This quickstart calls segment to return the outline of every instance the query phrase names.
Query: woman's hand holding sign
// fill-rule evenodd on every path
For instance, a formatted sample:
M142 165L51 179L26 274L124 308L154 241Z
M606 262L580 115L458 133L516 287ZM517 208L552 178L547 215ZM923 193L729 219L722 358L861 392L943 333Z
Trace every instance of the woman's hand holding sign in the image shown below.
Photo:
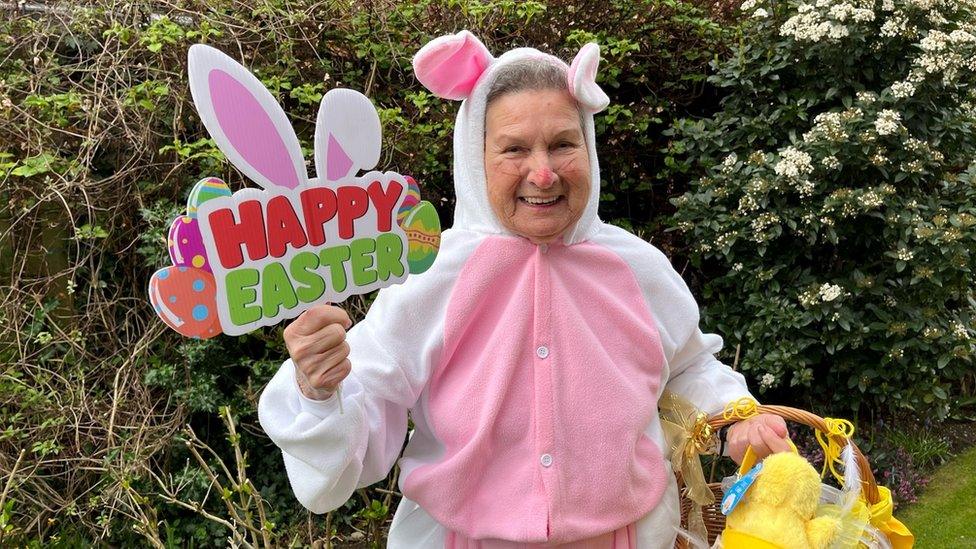
M307 398L315 400L326 400L334 394L339 384L351 372L351 364L349 360L350 347L346 341L346 330L352 325L352 321L343 309L329 305L321 305L308 309L284 329L284 339L289 353L295 365L297 381L302 392Z

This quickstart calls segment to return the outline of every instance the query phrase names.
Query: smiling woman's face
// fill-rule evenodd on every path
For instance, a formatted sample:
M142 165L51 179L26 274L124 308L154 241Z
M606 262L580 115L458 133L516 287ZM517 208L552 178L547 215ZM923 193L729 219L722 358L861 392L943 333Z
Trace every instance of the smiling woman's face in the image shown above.
M590 185L590 165L576 102L565 90L527 90L501 95L488 105L485 122L485 166L489 202L496 216L507 229L538 244L555 241L580 218L588 200Z

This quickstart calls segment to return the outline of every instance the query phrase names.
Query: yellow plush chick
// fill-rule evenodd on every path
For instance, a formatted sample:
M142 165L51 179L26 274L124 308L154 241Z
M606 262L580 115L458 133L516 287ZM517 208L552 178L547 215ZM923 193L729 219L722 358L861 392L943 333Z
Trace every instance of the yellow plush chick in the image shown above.
M823 549L830 545L840 528L840 520L829 517L815 517L821 491L819 475L805 459L794 453L777 453L765 458L761 471L741 502L735 507L727 518L726 528L722 535L723 547L727 549L747 548L752 549L780 548L789 549Z

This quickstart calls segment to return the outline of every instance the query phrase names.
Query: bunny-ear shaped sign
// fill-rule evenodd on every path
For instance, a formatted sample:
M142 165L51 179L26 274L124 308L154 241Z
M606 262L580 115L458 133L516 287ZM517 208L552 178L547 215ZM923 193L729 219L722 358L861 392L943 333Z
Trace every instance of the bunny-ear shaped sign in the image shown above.
M572 63L568 72L568 86L571 93L577 101L588 113L593 114L600 112L609 105L609 98L596 82L596 76L600 58L599 46L594 43L588 43L581 48Z
M188 57L189 85L194 102L205 126L219 148L235 166L249 178L265 189L279 187L293 189L307 183L307 174L299 142L291 125L277 101L258 79L244 67L219 50L205 45L198 44L190 47Z
M436 96L452 100L462 100L468 97L493 58L482 42L470 32L465 30L453 35L447 35L434 39L419 50L413 59L413 66L417 79Z
M328 182L336 182L361 170L366 171L375 167L379 159L381 151L381 129L380 120L374 106L364 95L349 89L334 89L325 94L321 102L317 117L315 137L315 163L318 176Z
M190 88L206 128L231 162L262 188L246 188L234 193L218 178L200 180L190 193L186 212L172 221L168 241L172 265L160 269L150 278L149 299L155 311L166 324L186 337L208 338L219 334L238 335L292 318L319 303L334 302L404 281L409 274L420 274L432 266L439 247L441 229L437 213L431 203L420 200L420 188L412 178L393 172L373 172L381 153L380 117L367 97L353 90L339 89L328 91L320 104L315 134L315 161L318 178L308 179L298 139L280 106L257 78L231 58L208 46L194 45L189 52Z

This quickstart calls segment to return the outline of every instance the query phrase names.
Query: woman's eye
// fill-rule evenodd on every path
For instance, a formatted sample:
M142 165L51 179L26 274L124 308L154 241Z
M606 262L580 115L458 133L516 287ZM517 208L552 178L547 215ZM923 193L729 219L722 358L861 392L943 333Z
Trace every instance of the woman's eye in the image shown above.
M506 147L503 151L505 153L516 153L521 152L525 149L523 147L515 146L508 146L510 147Z
M575 148L575 143L567 141L563 141L565 142L559 142L556 147L558 149L566 149Z

